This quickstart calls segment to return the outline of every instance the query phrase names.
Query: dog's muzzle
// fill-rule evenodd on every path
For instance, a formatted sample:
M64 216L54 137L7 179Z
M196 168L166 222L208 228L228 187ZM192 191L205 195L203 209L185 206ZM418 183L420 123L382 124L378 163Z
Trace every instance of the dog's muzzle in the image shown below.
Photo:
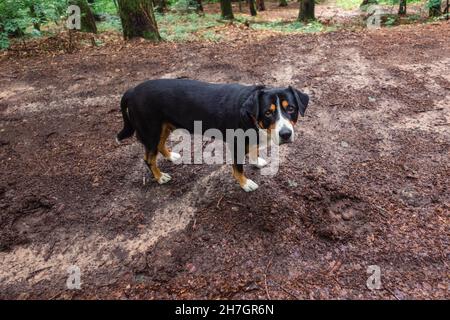
M289 143L292 142L292 137L293 133L291 129L287 127L283 126L279 132L279 144Z

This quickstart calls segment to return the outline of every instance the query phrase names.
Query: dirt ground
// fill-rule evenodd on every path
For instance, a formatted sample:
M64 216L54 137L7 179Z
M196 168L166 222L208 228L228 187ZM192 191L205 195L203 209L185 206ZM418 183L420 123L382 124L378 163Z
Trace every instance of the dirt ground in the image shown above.
M72 54L46 54L22 58L4 54L0 61L0 298L69 298L82 299L101 298L326 299L372 299L449 298L448 283L450 183L450 23L443 22L370 31L342 31L320 34L275 35L263 38L242 37L241 41L216 43L152 44L139 41L76 51ZM296 142L283 146L280 173L271 179L260 175L256 169L246 168L247 174L261 186L255 193L245 193L234 183L229 165L176 165L160 159L162 169L174 178L168 185L141 184L145 171L141 147L133 138L118 146L113 139L123 124L118 110L120 97L126 89L146 79L179 76L215 82L262 83L269 86L294 86L310 94L311 102L305 118L298 123ZM368 265L380 266L382 289L370 291L366 285ZM81 291L66 288L67 268L73 264L81 269Z

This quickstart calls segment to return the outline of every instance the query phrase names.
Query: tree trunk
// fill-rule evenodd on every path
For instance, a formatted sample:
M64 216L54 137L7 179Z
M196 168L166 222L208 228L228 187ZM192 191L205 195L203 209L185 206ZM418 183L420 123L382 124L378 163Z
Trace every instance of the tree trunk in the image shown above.
M35 30L41 31L40 26L41 28L41 24L40 23L43 18L45 18L45 16L43 16L41 11L40 9L36 7L40 5L31 3L29 8L30 10L30 16L34 19L33 26Z
M257 14L255 3L255 0L248 0L249 7L251 16L256 16Z
M441 9L441 1L439 0L429 0L429 17L437 17L441 15L442 14Z
M202 0L196 0L196 12L199 13L203 13L204 11L202 4Z
M449 0L446 0L446 6L443 12L445 15L446 13L446 20L449 20L449 11L450 9Z
M299 13L298 20L306 22L308 21L315 20L315 11L314 13L315 1L313 0L301 0Z
M234 19L233 13L232 11L231 0L220 0L221 8L221 13L222 19L225 19L230 20Z
M406 13L407 1L405 0L400 0L399 5L398 15L406 15Z
M154 3L155 9L158 13L164 13L167 8L167 1L165 0L156 0L152 3Z
M70 4L76 5L80 8L81 16L81 31L86 32L97 33L96 23L95 22L95 18L87 1L85 0L70 0Z
M360 7L372 5L370 4L378 4L378 1L376 0L363 0L363 1L360 6Z
M265 5L265 4L264 0L258 0L256 1L257 7L257 9L260 11L264 11L266 10Z
M139 37L155 41L160 40L160 36L158 31L157 24L153 11L152 1L148 0L118 0L119 13L122 25L124 38L129 39Z
M284 7L288 6L287 0L279 0L279 5L280 7Z

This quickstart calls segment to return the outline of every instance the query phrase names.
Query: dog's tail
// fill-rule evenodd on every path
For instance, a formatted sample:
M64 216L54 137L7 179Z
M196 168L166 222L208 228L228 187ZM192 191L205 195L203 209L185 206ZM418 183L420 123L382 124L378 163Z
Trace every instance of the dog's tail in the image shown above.
M122 97L120 106L122 115L123 117L124 126L122 130L117 134L116 141L120 143L121 140L131 137L134 134L135 130L132 125L131 121L129 117L128 108L127 104L128 92L126 92Z

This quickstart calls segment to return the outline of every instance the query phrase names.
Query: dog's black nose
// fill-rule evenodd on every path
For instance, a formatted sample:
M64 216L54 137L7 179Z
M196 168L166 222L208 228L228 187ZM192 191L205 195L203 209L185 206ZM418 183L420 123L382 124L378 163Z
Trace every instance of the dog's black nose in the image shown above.
M279 134L283 141L285 141L289 140L292 134L292 131L287 128L282 128L279 133Z

